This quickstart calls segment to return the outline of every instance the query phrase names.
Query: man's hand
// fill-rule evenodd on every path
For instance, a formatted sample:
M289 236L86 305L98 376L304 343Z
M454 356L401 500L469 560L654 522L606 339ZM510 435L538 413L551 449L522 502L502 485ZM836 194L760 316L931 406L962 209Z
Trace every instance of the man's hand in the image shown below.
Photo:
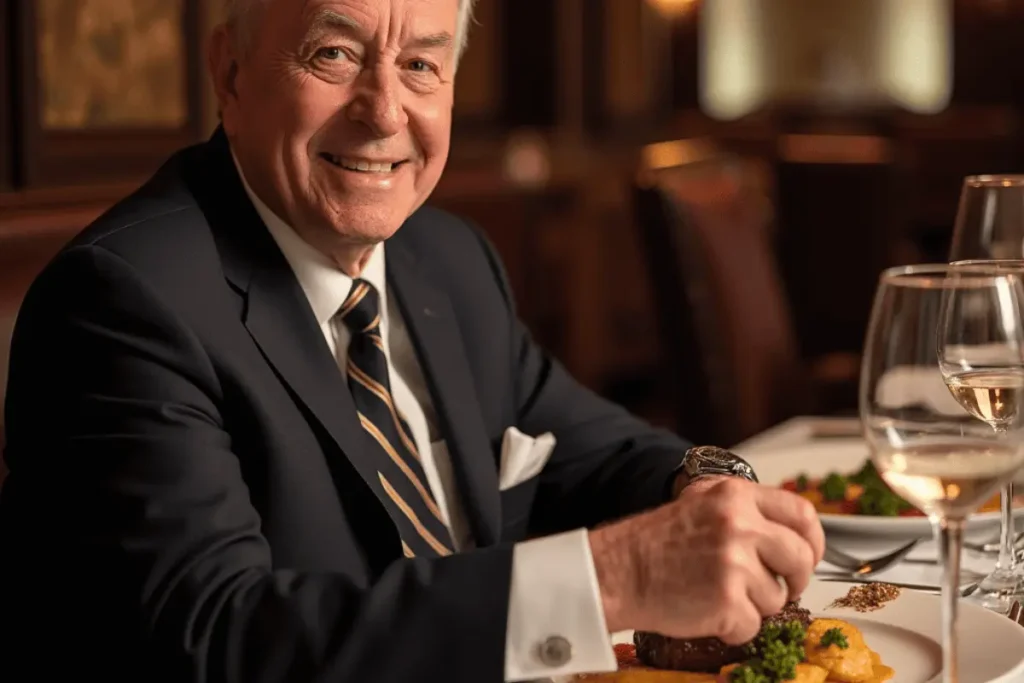
M696 495L684 495L658 509L591 531L590 541L609 630L633 629L648 630L680 638L715 636L732 645L747 642L757 634L763 617L778 613L787 600L796 599L803 592L824 552L824 534L814 508L807 500L789 492L731 477L707 482L707 488Z
M734 478L729 475L707 475L691 480L684 474L680 473L675 479L673 487L673 498L677 498L687 492L694 493L700 493L705 491L726 480Z

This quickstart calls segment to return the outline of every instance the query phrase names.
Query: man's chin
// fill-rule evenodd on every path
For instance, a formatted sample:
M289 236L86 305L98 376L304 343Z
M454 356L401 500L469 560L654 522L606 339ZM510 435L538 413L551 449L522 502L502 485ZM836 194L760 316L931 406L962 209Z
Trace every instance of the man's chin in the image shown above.
M320 214L327 217L326 223L329 230L346 244L371 246L387 240L397 232L405 222L410 213L403 211L382 211L380 206L366 205L362 204L350 205L331 206L330 211Z

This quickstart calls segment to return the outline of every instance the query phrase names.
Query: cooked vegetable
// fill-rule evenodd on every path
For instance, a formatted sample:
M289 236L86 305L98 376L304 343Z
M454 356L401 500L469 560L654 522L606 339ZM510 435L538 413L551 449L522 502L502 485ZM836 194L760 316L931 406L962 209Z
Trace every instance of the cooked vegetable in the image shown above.
M858 510L861 514L883 516L898 516L901 508L902 499L894 493L887 489L866 487L858 500Z
M779 683L783 681L793 680L796 676L796 666L806 658L803 643L806 636L806 628L798 621L792 621L780 626L776 624L767 624L758 639L747 647L752 659L730 671L730 683Z
M824 633L820 641L821 647L827 647L834 644L841 649L847 649L849 645L847 638L840 628L831 628Z
M866 460L860 470L849 477L851 482L867 487L886 486L884 481L871 460Z
M845 500L847 485L847 479L843 476L837 473L833 472L826 477L820 485L820 489L825 501L840 501Z

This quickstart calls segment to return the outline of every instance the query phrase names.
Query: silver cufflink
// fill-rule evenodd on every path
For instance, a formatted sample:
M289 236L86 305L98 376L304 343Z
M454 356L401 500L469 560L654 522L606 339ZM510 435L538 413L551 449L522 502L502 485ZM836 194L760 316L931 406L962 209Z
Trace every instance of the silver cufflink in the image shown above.
M565 665L571 659L572 649L571 643L565 638L561 636L550 636L539 645L538 650L538 657L543 664L548 667L557 667Z

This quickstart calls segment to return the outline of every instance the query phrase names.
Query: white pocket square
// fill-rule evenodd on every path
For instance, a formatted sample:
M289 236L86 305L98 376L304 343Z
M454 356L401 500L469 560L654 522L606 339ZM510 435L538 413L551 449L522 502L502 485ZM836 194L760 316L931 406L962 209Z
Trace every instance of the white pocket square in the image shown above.
M556 444L555 436L549 432L536 437L527 436L515 427L510 427L504 432L500 464L499 487L503 492L539 474L547 462Z

